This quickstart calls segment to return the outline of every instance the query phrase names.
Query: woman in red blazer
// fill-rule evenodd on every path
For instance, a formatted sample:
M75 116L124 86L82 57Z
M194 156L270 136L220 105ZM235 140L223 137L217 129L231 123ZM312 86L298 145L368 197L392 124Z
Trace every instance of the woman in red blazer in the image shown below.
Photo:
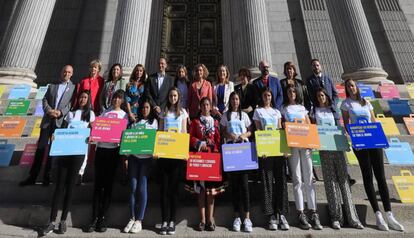
M196 118L198 113L200 109L199 105L200 101L203 97L207 97L211 102L213 99L213 88L211 84L207 79L209 73L208 70L204 64L197 64L193 70L193 81L190 86L188 94L188 106L190 119Z

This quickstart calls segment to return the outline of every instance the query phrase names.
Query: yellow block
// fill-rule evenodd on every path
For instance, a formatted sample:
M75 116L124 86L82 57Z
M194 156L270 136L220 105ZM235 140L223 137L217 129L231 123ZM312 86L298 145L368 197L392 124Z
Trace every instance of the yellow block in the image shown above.
M187 160L189 156L189 142L190 136L186 133L182 133L168 132L158 131L156 135L154 154L161 158L178 159Z
M286 153L290 153L290 148L287 146L286 135L284 130L267 130L263 131L256 131L255 133L256 143L257 155L258 157L267 156L282 156Z
M376 118L374 119L378 122L380 122L384 132L386 136L393 135L400 135L400 133L395 122L393 118L389 117L386 117L382 114L377 114Z
M414 99L414 83L408 83L410 84L406 84L406 87L409 94L410 98Z
M346 152L346 154L347 160L350 165L359 165L359 163L357 159L355 154L354 153L352 149L351 150ZM350 142L349 144L350 148L352 148L352 144Z
M40 135L40 126L42 119L43 118L36 118L34 126L32 130L31 137L39 137Z
M414 203L414 177L409 170L401 170L400 172L401 176L391 176L402 203Z

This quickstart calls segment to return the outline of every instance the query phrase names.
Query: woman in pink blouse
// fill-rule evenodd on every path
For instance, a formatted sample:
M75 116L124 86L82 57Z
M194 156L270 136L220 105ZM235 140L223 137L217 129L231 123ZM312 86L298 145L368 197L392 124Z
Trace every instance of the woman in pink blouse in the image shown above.
M193 70L193 81L189 87L188 98L188 106L190 118L192 119L196 118L199 111L200 110L199 105L200 101L203 97L207 97L211 102L213 99L213 88L211 84L207 79L209 73L208 70L204 64L197 64Z

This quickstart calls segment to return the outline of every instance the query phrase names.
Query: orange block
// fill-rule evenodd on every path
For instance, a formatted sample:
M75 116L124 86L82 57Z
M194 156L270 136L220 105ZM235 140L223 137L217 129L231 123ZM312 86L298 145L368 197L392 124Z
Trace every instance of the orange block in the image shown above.
M21 137L22 133L27 121L26 119L19 117L5 117L4 119L0 120L0 137Z
M287 142L289 147L297 148L301 148L320 149L320 141L318 132L316 124L310 124L298 123L286 122L285 127Z
M404 122L410 135L414 135L414 114L410 114L409 117L403 117Z

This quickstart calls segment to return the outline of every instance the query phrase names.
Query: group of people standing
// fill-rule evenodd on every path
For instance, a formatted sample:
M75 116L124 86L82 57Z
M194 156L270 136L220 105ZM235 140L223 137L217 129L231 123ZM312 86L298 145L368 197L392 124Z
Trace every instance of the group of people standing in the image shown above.
M96 116L129 119L129 128L144 128L190 134L190 150L196 152L220 153L222 144L239 143L254 141L254 130L276 130L284 128L284 122L294 122L339 125L339 109L346 125L355 122L361 116L371 122L375 121L371 104L361 97L357 84L351 79L345 80L346 98L337 109L338 97L334 83L322 70L319 60L313 59L311 63L313 74L305 81L298 79L295 65L291 61L284 64L284 80L270 75L270 65L265 61L259 62L260 76L254 80L246 67L239 70L236 85L231 81L229 69L224 64L218 67L214 82L209 81L209 72L205 65L197 64L190 75L184 65L177 67L175 79L166 74L167 60L160 57L158 72L147 76L144 66L137 64L128 80L123 78L122 65L116 63L110 68L107 81L100 76L101 64L98 60L90 62L90 74L76 86L70 81L74 69L69 64L63 68L60 82L50 85L43 101L44 115L41 126L41 132L34 162L28 178L21 182L20 186L33 185L39 173L43 155L56 128L89 128ZM175 234L176 215L182 170L185 166L181 160L165 158L157 158L155 166L152 155L133 155L123 158L119 155L119 143L98 143L89 147L95 151L94 170L94 187L91 223L85 228L86 232L103 232L107 230L106 222L117 168L121 161L128 174L130 183L130 220L122 231L133 233L141 231L148 197L147 190L148 178L152 167L157 166L160 185L161 224L159 234ZM291 148L291 156L265 157L259 158L258 176L261 181L263 214L268 217L268 229L273 230L290 230L287 218L289 210L287 182L287 172L291 176L299 226L303 229L322 229L317 209L311 149ZM351 228L363 229L352 199L344 152L320 151L322 169L332 229L340 229L346 221ZM358 159L366 192L375 214L378 230L395 229L403 232L404 228L393 216L383 167L383 153L381 149L362 149L354 151ZM66 220L77 175L82 176L88 157L68 156L56 159L58 173L49 222L41 231L42 235L52 232L56 227L57 207L58 201L64 196L63 212L57 231L62 234L66 232ZM253 224L250 214L250 200L249 175L253 171L226 172L226 178L229 182L234 212L233 231L253 232ZM226 187L224 182L188 181L185 188L197 196L200 219L197 230L215 231L214 209L215 196L225 191ZM373 171L377 181L386 216L387 223L379 209L373 184ZM47 159L43 185L48 185L50 181L51 158ZM304 196L306 197L308 214L305 211Z

